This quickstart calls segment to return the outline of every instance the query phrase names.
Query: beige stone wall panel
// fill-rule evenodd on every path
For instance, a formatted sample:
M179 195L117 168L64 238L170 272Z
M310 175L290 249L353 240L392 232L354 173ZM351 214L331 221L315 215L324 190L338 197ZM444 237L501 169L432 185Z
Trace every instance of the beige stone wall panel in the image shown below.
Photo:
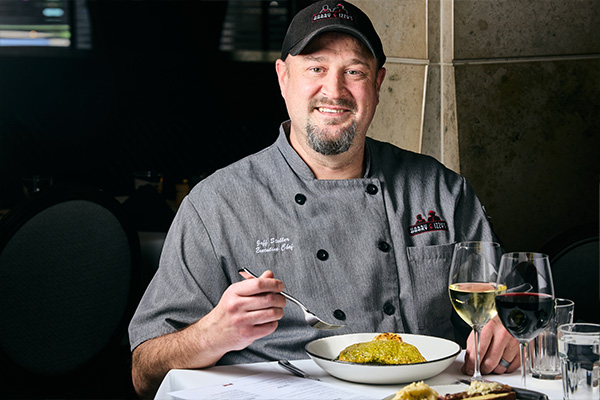
M361 9L369 16L381 38L386 56L391 57L423 59L427 59L427 0L352 0L351 2Z
M440 96L441 68L439 64L437 65L430 65L428 69L427 86L426 93L421 152L424 154L432 156L438 160L442 160L442 147L440 131L441 121L441 101Z
M427 0L427 4L428 44L428 58L431 63L439 63L441 59L440 49L442 24L441 23L441 15L440 0Z
M386 64L387 74L380 91L380 102L369 130L368 135L376 139L389 142L408 150L420 152L421 148L422 122L424 89L426 73L426 66L420 65Z
M454 9L454 26L455 58L460 59L545 56L552 55L566 55L600 53L600 0L455 0Z
M440 160L445 166L458 173L461 173L460 165L459 144L458 146L459 134L459 130L457 125L455 84L454 71L454 67L450 65L442 65L443 80L442 85L442 92L441 96L442 100L441 112L443 116L443 122L440 128L442 139L442 157Z
M461 171L474 187L492 217L497 232L504 241L508 251L537 250L553 236L569 228L588 222L598 221L598 179L600 175L599 151L600 147L600 60L568 60L550 62L456 66L457 106Z

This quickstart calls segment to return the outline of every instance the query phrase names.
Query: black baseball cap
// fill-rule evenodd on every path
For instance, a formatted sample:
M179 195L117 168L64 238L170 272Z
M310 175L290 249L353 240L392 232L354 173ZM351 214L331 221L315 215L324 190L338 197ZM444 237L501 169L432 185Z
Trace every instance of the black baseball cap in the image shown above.
M345 1L333 0L320 0L308 6L297 13L292 20L288 28L282 47L281 59L285 60L288 54L294 56L300 54L310 41L318 35L325 32L341 32L350 34L361 40L377 59L379 68L384 65L386 59L381 41L370 20L366 14L357 7Z

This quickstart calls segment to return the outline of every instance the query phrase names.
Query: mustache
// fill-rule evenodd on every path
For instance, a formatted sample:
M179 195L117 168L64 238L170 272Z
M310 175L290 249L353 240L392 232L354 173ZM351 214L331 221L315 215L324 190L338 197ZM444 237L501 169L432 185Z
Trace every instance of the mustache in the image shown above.
M322 106L337 106L345 108L350 110L354 112L357 106L353 100L347 99L343 99L333 100L329 98L325 97L320 98L312 99L309 105L311 109Z

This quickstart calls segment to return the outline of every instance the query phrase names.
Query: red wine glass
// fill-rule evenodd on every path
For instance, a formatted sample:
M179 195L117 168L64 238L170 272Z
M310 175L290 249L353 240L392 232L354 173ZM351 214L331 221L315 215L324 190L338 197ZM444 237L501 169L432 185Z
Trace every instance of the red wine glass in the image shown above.
M506 286L506 292L497 294L495 303L499 318L509 333L519 341L520 347L521 375L522 385L526 385L528 345L548 324L554 312L554 291L549 258L545 254L529 252L514 252L501 255L497 284Z

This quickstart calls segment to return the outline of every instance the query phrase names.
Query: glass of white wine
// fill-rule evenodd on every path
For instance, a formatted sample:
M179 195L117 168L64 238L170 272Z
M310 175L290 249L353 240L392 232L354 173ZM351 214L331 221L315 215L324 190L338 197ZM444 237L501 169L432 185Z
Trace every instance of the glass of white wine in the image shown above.
M498 264L502 253L500 245L494 242L469 241L457 243L454 248L449 277L449 294L451 302L458 315L468 324L472 327L474 333L475 349L475 358L474 373L471 380L483 380L480 370L480 362L479 345L481 329L493 318L497 315L495 304L495 298L498 293L505 291L506 287L497 287Z

